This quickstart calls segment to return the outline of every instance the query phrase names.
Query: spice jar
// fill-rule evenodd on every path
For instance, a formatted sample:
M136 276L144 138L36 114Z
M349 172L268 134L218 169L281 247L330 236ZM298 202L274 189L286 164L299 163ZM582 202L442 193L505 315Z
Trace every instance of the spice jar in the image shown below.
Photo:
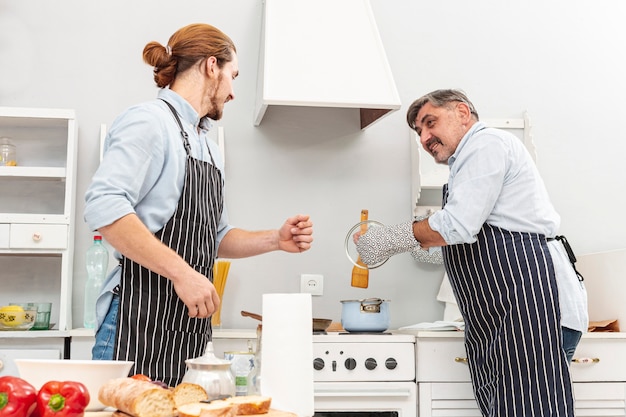
M4 138L0 138L0 166L17 166L16 157L16 150L15 146L11 143L10 139L6 137L2 137Z

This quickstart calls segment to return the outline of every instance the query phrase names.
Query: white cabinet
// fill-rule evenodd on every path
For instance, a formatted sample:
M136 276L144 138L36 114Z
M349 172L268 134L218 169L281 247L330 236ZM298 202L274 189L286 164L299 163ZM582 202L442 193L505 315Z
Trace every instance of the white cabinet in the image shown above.
M443 416L481 416L474 398L467 365L462 333L446 332L418 332L416 347L417 356L418 412L419 417ZM626 416L626 363L622 359L622 354L626 349L626 333L590 333L584 335L578 347L571 367L576 411L576 416Z
M65 109L45 109L0 107L0 137L8 137L16 149L17 166L0 166L0 286L0 305L16 302L52 302L51 323L55 324L53 330L7 331L0 332L0 345L5 346L35 343L39 340L57 341L63 351L71 326L71 311L76 163L77 147L77 127L74 110Z

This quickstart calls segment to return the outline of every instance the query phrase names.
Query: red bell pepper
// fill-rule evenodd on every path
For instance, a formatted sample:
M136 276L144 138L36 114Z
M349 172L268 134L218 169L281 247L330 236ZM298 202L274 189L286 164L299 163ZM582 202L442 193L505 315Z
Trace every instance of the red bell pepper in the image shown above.
M2 376L0 379L0 417L28 417L33 411L36 405L37 391L30 383L18 377L10 376Z
M84 415L87 406L90 400L90 395L85 385L79 382L71 381L49 381L41 387L37 396L37 409L38 417L80 417Z

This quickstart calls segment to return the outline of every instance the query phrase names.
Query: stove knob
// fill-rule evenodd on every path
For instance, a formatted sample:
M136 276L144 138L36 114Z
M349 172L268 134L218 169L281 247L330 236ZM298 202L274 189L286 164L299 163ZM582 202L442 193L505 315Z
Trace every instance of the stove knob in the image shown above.
M323 359L319 358L315 358L313 362L313 366L315 370L321 370L324 368L325 364Z
M376 368L377 367L377 363L375 359L371 358L367 358L365 362L365 366L368 370L372 370Z
M397 361L393 358L389 358L385 361L385 365L387 369L392 370L396 368L397 366Z
M356 367L356 360L353 358L348 358L347 360L346 358L345 365L346 369L350 370L354 370Z

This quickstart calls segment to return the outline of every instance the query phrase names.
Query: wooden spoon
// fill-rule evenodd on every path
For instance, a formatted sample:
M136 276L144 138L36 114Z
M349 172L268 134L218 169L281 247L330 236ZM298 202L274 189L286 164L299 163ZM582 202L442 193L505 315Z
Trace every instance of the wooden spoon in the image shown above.
M361 266L361 267L355 265L352 270L351 283L352 287L364 288L368 288L369 278L369 271L366 266L361 260L359 255L357 259L357 264ZM364 209L361 212L361 222L364 222L368 220L368 210ZM367 224L365 223L361 225L361 231L360 229L361 236L367 232Z

